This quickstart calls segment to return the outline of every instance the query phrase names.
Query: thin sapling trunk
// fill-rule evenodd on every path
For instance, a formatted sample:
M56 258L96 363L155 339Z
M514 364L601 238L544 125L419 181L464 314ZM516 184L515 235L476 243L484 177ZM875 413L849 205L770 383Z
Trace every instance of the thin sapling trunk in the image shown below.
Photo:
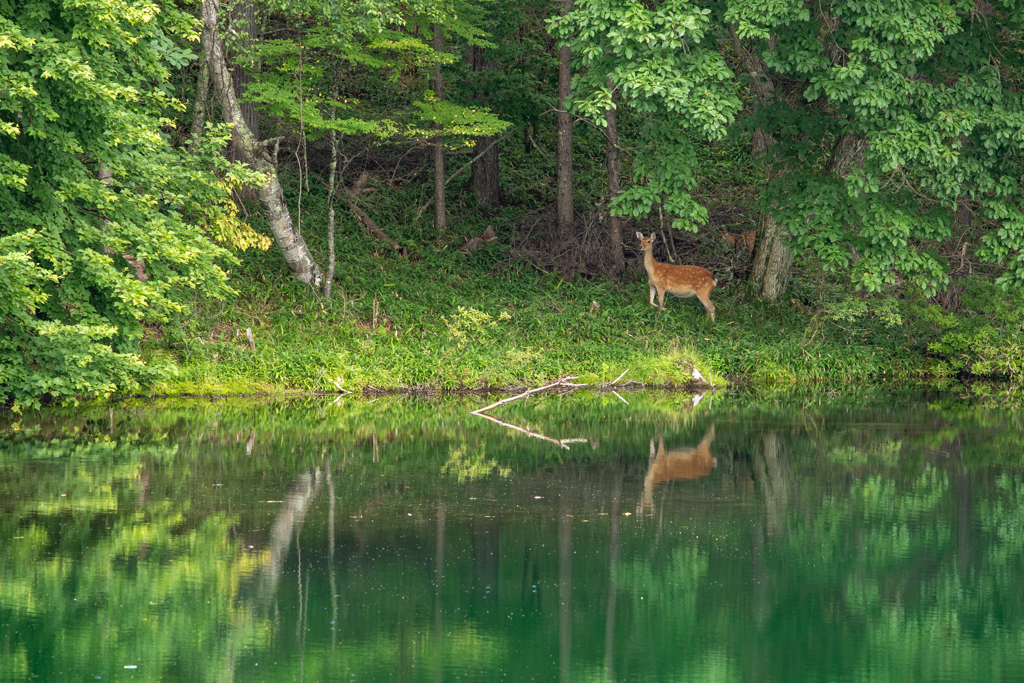
M444 151L443 136L441 132L443 128L442 124L438 123L434 125L438 130L434 148L434 192L435 214L435 226L438 231L444 231L446 224L444 161ZM441 70L440 54L443 48L443 43L441 26L437 23L434 27L433 48L438 55L438 59L435 65L434 82L435 96L439 102L443 96L443 78Z

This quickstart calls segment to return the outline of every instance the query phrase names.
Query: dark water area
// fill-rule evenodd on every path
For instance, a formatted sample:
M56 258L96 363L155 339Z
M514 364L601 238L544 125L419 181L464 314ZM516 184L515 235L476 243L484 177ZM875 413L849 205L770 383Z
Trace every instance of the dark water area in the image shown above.
M949 397L885 394L766 402L724 394L700 399L674 394L538 396L494 410L501 423L470 415L480 399L423 400L171 401L59 410L0 418L0 682L45 681L716 681L1024 681L1024 415Z

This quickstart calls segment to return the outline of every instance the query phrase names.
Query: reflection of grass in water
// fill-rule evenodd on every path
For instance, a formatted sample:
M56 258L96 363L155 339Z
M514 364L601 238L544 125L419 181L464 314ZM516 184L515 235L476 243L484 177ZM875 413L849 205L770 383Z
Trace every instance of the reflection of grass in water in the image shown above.
M834 448L825 453L825 458L835 464L841 464L851 466L866 464L868 461L868 457L867 453L852 446L847 445Z
M417 662L424 672L429 671L439 655L446 671L466 672L496 671L499 663L508 660L507 648L501 640L486 636L473 624L446 624L441 646L441 652L437 652L436 640L428 636L417 640ZM361 639L355 645L340 643L337 652L332 655L332 667L343 672L376 672L397 674L396 652L400 650L403 644L397 640L394 633L381 629L374 632L369 638ZM343 677L339 680L357 680Z
M455 475L460 484L485 478L490 476L494 473L501 477L509 477L513 471L509 468L503 468L495 462L486 458L483 448L472 455L467 455L466 443L452 449L448 460L442 468L443 473Z
M72 444L109 439L123 453L159 448L146 459L168 463L186 461L221 461L236 471L262 472L286 461L297 467L319 466L323 459L362 466L375 447L392 455L370 465L377 472L417 472L428 478L441 472L453 444L466 442L482 446L493 462L521 473L568 457L575 461L601 461L620 453L646 457L651 435L692 431L695 444L704 430L704 413L692 410L691 395L665 392L622 393L628 403L609 393L578 391L569 396L545 394L506 404L493 412L500 418L558 438L586 438L601 445L597 450L575 443L569 452L537 439L525 438L468 413L495 400L489 396L443 396L426 399L387 395L371 401L358 396L287 399L282 401L234 399L220 401L172 399L158 402L138 401L116 406L89 406L75 410L57 409L23 416L17 434L0 420L0 442L7 439L35 446L57 438ZM450 464L468 475L474 454L466 453L466 462ZM479 460L473 472L484 466Z
M824 459L831 465L841 467L855 467L873 463L882 466L893 465L897 464L902 448L902 441L882 439L866 448L860 448L847 444L834 447L824 452Z

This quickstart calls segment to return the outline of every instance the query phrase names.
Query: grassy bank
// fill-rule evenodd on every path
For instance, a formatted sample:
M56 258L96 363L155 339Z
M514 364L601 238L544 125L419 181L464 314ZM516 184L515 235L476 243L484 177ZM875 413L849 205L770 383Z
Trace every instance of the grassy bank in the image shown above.
M564 280L554 262L550 220L554 162L511 151L502 157L503 208L487 214L477 206L464 174L449 185L450 227L438 235L428 212L416 212L429 196L430 178L415 178L421 163L410 160L409 182L383 184L364 193L359 205L409 253L405 259L367 233L344 206L338 206L336 295L329 301L290 277L277 250L242 253L230 276L238 295L228 300L194 299L188 316L151 329L141 346L145 358L177 367L151 389L155 393L230 393L414 387L440 389L523 386L573 374L588 384L622 378L651 385L690 384L694 366L717 385L726 381L761 385L838 385L972 373L1020 380L1024 375L1024 293L996 288L993 273L961 268L941 297L929 300L898 285L872 296L852 290L846 273L825 273L818 263L797 259L786 296L776 303L761 300L743 278L747 260L725 247L717 232L756 229L752 199L758 179L744 145L723 142L697 147L703 175L697 191L711 218L699 233L674 232L679 261L709 267L721 280L712 295L718 320L713 324L696 298L667 297L664 313L652 308L634 232L657 229L658 219L626 221L627 272L613 278L582 254L577 276ZM326 199L316 182L302 199L303 235L323 265L326 261ZM608 234L595 213L581 211L576 230L579 244L598 244ZM600 168L604 138L585 130L577 152ZM601 190L599 174L581 176L576 205L586 207ZM490 227L498 237L470 255L459 248ZM282 177L290 202L298 196L297 181L286 174ZM248 216L256 229L266 231L255 206ZM656 258L668 260L659 240Z
M634 271L620 281L565 280L509 258L507 247L497 243L470 257L439 244L423 245L407 259L373 254L373 242L357 233L347 236L334 299L326 301L282 272L273 252L251 256L232 275L239 296L229 301L194 300L190 316L152 332L143 347L147 356L175 361L179 370L154 388L159 393L229 393L261 391L420 387L444 389L535 385L548 379L576 374L582 382L611 381L628 369L623 380L658 385L689 384L694 366L717 385L727 380L768 384L861 382L886 377L919 377L928 369L924 345L908 326L889 327L875 316L865 315L842 321L829 320L789 300L773 304L761 301L737 280L714 291L718 320L713 324L696 299L670 298L663 313L648 305L646 280ZM252 329L255 350L248 343L245 329Z

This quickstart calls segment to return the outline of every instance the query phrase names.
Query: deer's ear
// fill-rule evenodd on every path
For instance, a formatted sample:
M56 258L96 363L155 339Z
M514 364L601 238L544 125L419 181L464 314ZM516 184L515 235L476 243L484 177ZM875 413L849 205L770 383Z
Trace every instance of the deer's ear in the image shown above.
M653 232L651 233L650 239L652 243L652 244L656 241L657 233Z
M637 238L641 240L643 239L643 235L642 232L638 231L636 233Z

